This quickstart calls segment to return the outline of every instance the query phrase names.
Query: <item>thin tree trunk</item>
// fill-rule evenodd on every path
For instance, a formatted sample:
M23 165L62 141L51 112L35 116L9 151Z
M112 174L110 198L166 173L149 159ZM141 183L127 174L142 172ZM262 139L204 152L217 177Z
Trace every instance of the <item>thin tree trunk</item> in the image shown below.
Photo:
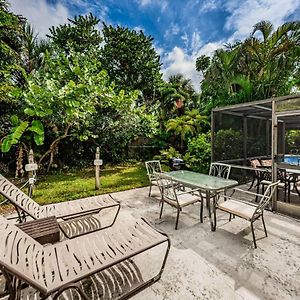
M64 134L53 141L50 146L48 150L43 154L39 161L39 164L41 164L44 159L50 154L50 158L49 163L47 168L47 172L49 171L51 166L53 162L55 151L56 148L59 142L64 139L68 137L68 132L71 126L72 125L68 125L64 132Z

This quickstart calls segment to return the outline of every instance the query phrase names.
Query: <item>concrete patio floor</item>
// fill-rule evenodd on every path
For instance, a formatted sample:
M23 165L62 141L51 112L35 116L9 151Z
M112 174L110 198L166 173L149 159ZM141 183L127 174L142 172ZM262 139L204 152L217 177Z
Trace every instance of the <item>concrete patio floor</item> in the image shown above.
M207 211L204 209L204 224L199 223L199 204L186 207L180 215L178 231L174 229L176 216L175 209L165 204L163 217L159 220L159 190L154 188L152 197L148 197L148 187L121 192L112 195L122 203L120 218L145 217L159 229L163 230L170 236L172 245L166 267L161 279L149 288L136 295L133 299L158 299L249 299L300 299L300 222L292 218L267 212L265 218L269 236L265 239L262 223L258 220L255 225L258 248L254 250L249 223L238 218L228 221L228 214L217 211L217 232L211 232Z

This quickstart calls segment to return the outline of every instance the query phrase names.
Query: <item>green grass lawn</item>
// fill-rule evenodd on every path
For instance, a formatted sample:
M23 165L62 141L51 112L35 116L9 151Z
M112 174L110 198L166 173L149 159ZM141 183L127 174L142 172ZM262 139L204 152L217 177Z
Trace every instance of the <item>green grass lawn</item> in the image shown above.
M71 200L95 195L115 192L130 189L147 186L149 182L146 172L145 165L141 163L135 163L137 164L113 166L101 169L100 174L100 180L101 186L99 190L95 190L95 172L93 168L89 169L84 169L76 171L59 172L59 173L42 176L39 176L34 192L33 197L39 204L47 204Z
M95 195L109 193L147 186L149 182L144 163L136 163L134 164L126 164L115 166L108 166L100 170L100 180L101 186L99 190L95 190L95 172L93 168L73 171L63 171L45 175L39 175L33 194L33 199L42 205L47 204L66 201ZM0 213L6 213L14 209L11 205L0 205ZM15 183L19 186L22 184ZM24 192L28 193L25 189Z

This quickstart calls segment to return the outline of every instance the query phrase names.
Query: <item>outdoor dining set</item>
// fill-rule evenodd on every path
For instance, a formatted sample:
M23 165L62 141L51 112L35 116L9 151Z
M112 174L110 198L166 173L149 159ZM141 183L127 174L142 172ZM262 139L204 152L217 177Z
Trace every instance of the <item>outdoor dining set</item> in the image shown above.
M255 159L251 159L250 162L252 168L254 168L253 177L249 190L253 187L256 182L256 189L258 194L261 189L262 193L263 193L266 186L272 182L272 171L271 173L272 160L268 159L261 159L263 160ZM286 168L277 168L277 178L280 182L278 188L282 190L284 194L284 202L291 202L291 194L292 190L296 190L295 191L300 198L300 192L297 185L300 181L299 177L300 171L296 169Z
M227 190L238 185L238 182L229 178L231 170L231 166L223 163L212 163L209 171L209 175L199 173L186 170L173 171L165 173L163 172L159 161L147 161L146 166L150 182L149 197L151 194L152 186L155 185L159 187L161 198L161 204L160 219L162 216L163 209L165 203L177 209L177 214L175 228L177 230L180 213L184 207L197 203L200 203L200 222L203 223L203 209L205 201L208 211L208 216L210 221L211 231L215 231L217 220L216 209L229 213L229 221L236 216L241 218L250 222L254 245L255 249L257 247L253 224L257 220L261 217L265 233L267 237L267 232L264 219L264 209L268 206L277 187L280 181L274 183L270 182L265 189L263 194L255 193L235 188L231 194L227 196ZM244 201L233 196L236 191L248 194L258 200L252 202Z

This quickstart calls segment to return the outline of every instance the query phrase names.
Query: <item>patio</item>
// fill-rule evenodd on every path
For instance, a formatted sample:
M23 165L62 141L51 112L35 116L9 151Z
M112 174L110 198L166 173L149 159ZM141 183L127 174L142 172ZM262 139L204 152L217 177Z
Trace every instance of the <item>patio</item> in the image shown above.
M113 197L121 202L121 209L115 225L129 223L134 220L144 217L159 229L168 234L171 239L171 249L163 275L159 281L145 290L133 297L133 299L243 299L300 299L300 278L299 274L300 256L300 222L289 217L266 211L265 216L269 236L265 238L261 220L255 223L257 242L258 249L254 249L249 223L237 217L230 222L228 220L228 214L217 210L217 230L212 233L208 216L208 211L204 208L204 221L202 225L199 221L199 204L192 205L184 208L180 217L178 230L174 231L174 224L176 216L176 210L168 206L165 207L163 217L159 219L159 206L160 194L158 188L154 186L152 196L148 197L149 188L147 187L112 193ZM148 262L144 271L148 273L151 268ZM92 299L98 299L94 293ZM248 186L242 186L243 190Z
M140 188L114 194L115 198L121 201L122 207L119 218L145 217L171 237L172 246L165 270L160 281L137 295L132 299L286 299L300 299L300 275L299 271L300 257L300 224L297 220L269 212L265 214L269 236L265 238L261 222L255 223L258 242L258 248L253 250L251 232L249 223L237 218L228 223L228 214L217 211L218 224L216 232L211 232L206 209L204 213L204 224L199 223L198 207L190 206L184 209L180 218L178 230L174 230L176 211L170 207L166 207L162 219L159 219L159 191L155 187L152 198L148 198L148 188Z

